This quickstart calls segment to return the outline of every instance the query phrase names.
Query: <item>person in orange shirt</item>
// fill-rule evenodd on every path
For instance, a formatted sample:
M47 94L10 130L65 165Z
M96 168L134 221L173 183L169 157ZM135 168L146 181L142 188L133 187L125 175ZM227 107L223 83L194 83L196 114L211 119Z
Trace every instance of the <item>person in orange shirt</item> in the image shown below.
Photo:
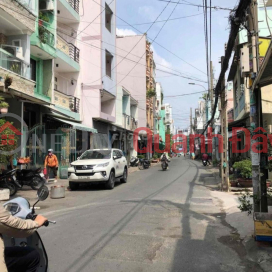
M54 174L55 179L55 183L57 180L57 176L58 164L58 160L56 156L56 155L53 154L53 149L49 149L48 152L48 154L45 159L44 168L48 169L47 170L47 174L49 178L50 171L52 170Z

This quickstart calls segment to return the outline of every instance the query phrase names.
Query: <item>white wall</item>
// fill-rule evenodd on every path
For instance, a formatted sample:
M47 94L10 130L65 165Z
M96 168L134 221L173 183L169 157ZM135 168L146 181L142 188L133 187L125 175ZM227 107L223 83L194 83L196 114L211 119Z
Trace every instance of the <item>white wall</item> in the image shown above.
M116 85L116 76L113 70L112 75L112 80L105 76L105 48L114 55L113 66L115 66L115 16L112 17L112 32L110 33L105 27L105 10L104 12L105 2L109 3L112 1L106 0L97 0L98 4L93 1L85 0L80 1L80 20L77 39L82 41L77 44L80 50L80 72L79 81L83 84L79 86L82 90L82 114L83 124L90 126L93 126L92 117L100 117L101 110L115 117L115 107L112 101L101 104L101 99L100 90L104 89L109 92L116 95L116 88L112 88ZM116 0L109 6L115 14L116 9ZM84 5L84 12L82 8ZM101 13L101 16L97 16ZM91 24L88 22L94 22Z
M116 43L117 49L117 82L123 85L130 92L132 97L138 101L138 127L146 127L146 37L143 35L137 35L135 36L117 37ZM127 58L131 59L132 61L124 58L131 49L131 52ZM129 75L130 76L125 76L132 68L133 68ZM139 64L134 63L139 61Z
M111 33L105 26L105 10L102 14L101 18L102 32L102 40L101 46L103 50L102 51L102 64L103 84L103 88L114 95L116 95L116 69L114 68L116 65L116 46L115 48L116 40L116 18L113 14L112 18L112 22ZM106 50L111 53L113 57L112 64L111 78L107 76L106 75L106 61L105 57L106 55L105 50ZM106 0L100 0L101 3L104 8L106 2L109 7L115 15L116 9L116 1Z

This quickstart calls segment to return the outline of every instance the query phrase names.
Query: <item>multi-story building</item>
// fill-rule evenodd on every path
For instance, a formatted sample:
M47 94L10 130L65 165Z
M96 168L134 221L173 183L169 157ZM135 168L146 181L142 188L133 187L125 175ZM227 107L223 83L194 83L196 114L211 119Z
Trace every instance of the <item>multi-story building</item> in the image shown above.
M174 132L174 122L172 114L172 108L170 104L169 103L165 103L167 104L164 104L165 110L165 121L166 131L168 131L171 133L169 134L174 134L175 130Z
M252 60L250 58L250 45L248 41L248 34L246 29L240 31L236 38L234 54L232 63L228 77L228 81L232 83L233 87L233 118L234 122L229 123L229 138L233 137L231 132L232 127L250 127L250 83L254 78L250 72L250 68L252 64ZM270 32L268 28L272 28L272 22L268 21L269 26L267 26L266 16L272 16L272 11L270 8L271 4L267 3L267 14L263 7L264 1L258 1L258 10L259 46L259 64L261 65L268 49L270 41ZM272 100L269 95L267 97L267 90L271 87L262 84L259 86L267 86L261 88L262 96L262 103L264 107L266 103L271 104ZM250 151L243 153L234 155L232 151L232 143L230 140L229 145L229 155L231 159L235 160L234 156L250 157ZM238 150L245 148L245 135L242 131L238 133L238 137L242 140L238 142ZM266 112L265 107L263 112Z
M82 124L93 127L97 130L98 134L91 134L91 147L98 147L105 148L112 147L119 144L114 141L117 128L113 125L116 121L116 99L117 87L116 66L117 62L116 55L116 1L103 0L93 1L83 0L80 6L84 6L84 12L82 11L81 21L78 30L78 39L80 39L81 66L82 68L80 73L82 93L82 107L83 117ZM88 25L86 22L93 22L93 23Z
M146 38L146 35L134 35L132 36L117 36L116 46L117 58L117 83L128 91L134 99L138 101L138 109L137 124L138 128L142 127L151 129L153 134L154 123L155 97L155 83L154 79L155 65L153 59L153 54L150 50L150 45ZM147 142L146 133L141 130L139 141L139 147L146 146ZM152 153L151 149L148 153Z
M114 136L115 138L113 142L115 148L116 147L122 149L127 158L127 161L130 161L131 156L137 156L137 153L133 145L133 134L134 130L138 127L138 103L137 99L133 97L133 94L129 92L126 88L122 86L118 86L117 90L116 103L116 121L114 125L116 128L116 133Z
M154 121L154 134L158 134L159 136L159 141L165 144L165 126L164 122L165 118L165 108L164 110L162 106L163 100L163 90L161 84L157 82L156 85L156 100L155 104Z
M146 111L147 127L150 128L153 132L154 128L154 121L155 101L156 99L154 94L156 93L155 71L156 68L155 63L153 57L153 52L150 47L151 43L146 40L146 91L147 95L146 104Z

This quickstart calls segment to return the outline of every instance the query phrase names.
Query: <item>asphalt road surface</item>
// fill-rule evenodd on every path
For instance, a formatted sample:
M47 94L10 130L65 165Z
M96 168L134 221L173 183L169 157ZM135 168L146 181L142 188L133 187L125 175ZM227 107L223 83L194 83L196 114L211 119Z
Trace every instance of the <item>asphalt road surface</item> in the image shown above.
M135 272L146 271L150 272L171 271L193 271L232 271L261 271L257 265L247 260L245 250L234 230L224 221L225 214L220 204L220 199L211 198L210 191L203 182L204 177L212 175L198 162L183 158L175 158L171 161L169 170L161 171L160 165L130 174L128 184L116 184L115 190L105 190L98 186L73 192L73 197L65 200L70 202L55 211L53 206L46 214L49 219L56 220L57 224L40 230L49 258L49 272L55 272Z

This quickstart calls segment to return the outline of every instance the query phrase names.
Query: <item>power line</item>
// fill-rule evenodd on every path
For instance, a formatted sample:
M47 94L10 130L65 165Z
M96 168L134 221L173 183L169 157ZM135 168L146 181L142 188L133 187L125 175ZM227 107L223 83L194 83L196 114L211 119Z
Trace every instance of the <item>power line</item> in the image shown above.
M156 65L164 67L170 70L175 71L181 74L181 75L176 74L163 70L157 68L156 70L161 72L166 73L171 75L176 76L183 78L192 80L197 81L204 83L206 83L206 82L200 79L194 77L190 77L182 76L182 74L186 75L186 73L183 73L177 70L170 68L167 66L160 64L156 64ZM51 29L56 30L60 33L64 34L77 41L88 46L95 48L102 51L105 51L105 49L101 48L91 44L87 43L75 38L70 36L69 33L67 33L56 28L55 28L48 26L46 27ZM27 16L24 14L18 12L18 11L11 9L12 10L34 21L36 20L32 18ZM136 61L126 58L128 60L132 62L136 63ZM117 56L124 57L122 56L112 52L112 53ZM125 52L129 52L120 48L118 48ZM142 65L146 66L144 64L139 63L137 64ZM46 23L48 23L42 20L41 20L42 22ZM111 44L109 44L117 48L119 47L117 47ZM130 54L136 56L140 58L139 56L132 54ZM6 5L0 4L1 5L7 7ZM104 43L108 43L106 42L102 40ZM58 33L56 34L61 37Z
M169 53L197 70L206 75L206 73L205 73L199 69L183 59L176 54L172 52L168 49L155 41L154 43L165 50ZM144 33L143 33L132 25L124 20L120 17L117 14L113 13L116 17L125 23L130 26L134 29L141 34L146 34ZM12 9L8 6L6 6L2 4L0 4L1 5L10 9L23 16L35 21L35 19L25 15L26 14L21 13L16 10ZM72 37L67 33L62 32L63 34L67 35L71 38L89 46L95 47L96 46L86 43L85 43L73 37ZM156 64L158 65L174 71L174 69L168 67L161 64ZM102 40L103 42L108 44L117 48L116 46L106 42ZM54 27L47 26L47 28L50 28L55 30L58 28L52 28ZM40 19L38 19L41 21L48 24L49 23L44 21ZM177 72L181 73L180 71L176 70ZM101 50L104 50L100 48L98 48ZM71 26L65 25L69 27ZM126 52L126 51L122 49L122 50ZM61 23L64 25L66 24ZM62 31L57 30L60 32ZM64 18L66 17L61 17Z
M233 11L233 9L223 7L215 6L210 6L206 8L208 8L218 10L222 10ZM203 5L201 5L190 3L186 1L188 3L179 3L177 4L184 5L193 6L201 8L199 7L206 7ZM158 0L156 1L165 2L173 3L177 3L178 2L172 1L162 0Z
M127 57L140 42L145 36L143 35L138 41L127 54L125 57L122 57L122 60L114 66L111 70L112 71ZM114 88L125 79L136 66L140 61L145 54L146 52L146 48L145 51L143 55L138 61L136 64L123 79L110 89L112 89ZM157 17L154 23L147 29L146 33L151 29L154 24L159 18L161 15L165 10L168 7L169 3L166 4L166 5ZM92 1L94 2L102 7L104 7L99 3L98 3L94 0ZM106 75L106 73L103 77L95 81L97 81L103 79ZM163 27L165 25L164 23ZM160 32L159 30L159 32L158 35ZM155 38L156 39L157 35Z
M222 64L222 68L215 88L215 101L212 116L210 120L207 123L202 134L203 135L207 129L209 125L214 119L218 102L219 96L224 89L225 88L224 83L222 88L222 83L226 72L228 68L230 57L231 59L232 50L233 50L236 38L239 32L240 27L243 23L246 17L246 11L250 5L251 1L252 0L240 0L238 7L233 12L230 16L231 31L230 32L224 59Z

